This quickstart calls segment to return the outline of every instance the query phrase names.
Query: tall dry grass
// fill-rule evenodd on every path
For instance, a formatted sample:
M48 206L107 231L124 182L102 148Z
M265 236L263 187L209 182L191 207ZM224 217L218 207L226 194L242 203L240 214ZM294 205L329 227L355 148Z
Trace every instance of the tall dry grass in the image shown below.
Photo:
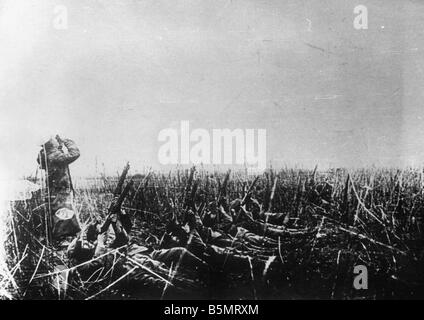
M269 170L260 176L251 194L269 211L283 213L289 228L319 228L316 237L300 247L295 240L281 243L280 254L284 263L284 278L273 279L262 292L260 297L365 298L424 297L423 251L424 183L423 170L411 169L404 170L369 168L351 171L338 169L323 172L312 170ZM6 240L7 269L14 276L14 297L25 299L80 299L89 297L107 286L107 279L92 279L88 282L71 283L66 293L60 292L51 277L38 277L39 274L49 274L59 258L46 240L46 209L42 194L36 194L31 200L13 203ZM177 170L166 173L151 172L147 181L141 185L137 194L131 194L123 206L132 216L136 225L133 236L140 242L157 247L171 215L182 217L188 194L197 207L208 207L219 195L225 180L225 173L197 170L193 178L197 187L196 192L186 189L190 179L190 170ZM101 177L94 179L74 181L76 189L75 205L83 225L91 221L104 219L118 177ZM243 197L247 189L255 177L243 171L231 172L223 198L227 204L232 200ZM372 276L369 290L362 292L355 291L352 286L352 269L357 264L367 265ZM234 290L236 297L229 293L228 297L252 298L241 291ZM270 197L275 182L275 191L271 204Z

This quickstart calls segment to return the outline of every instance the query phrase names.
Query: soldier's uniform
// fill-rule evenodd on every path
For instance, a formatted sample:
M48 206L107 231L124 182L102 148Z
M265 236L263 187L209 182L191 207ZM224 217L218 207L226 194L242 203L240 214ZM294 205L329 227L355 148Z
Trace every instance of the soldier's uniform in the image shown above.
M80 230L79 223L73 205L73 196L71 180L68 166L80 156L80 152L74 141L70 139L63 139L63 144L68 151L65 153L56 138L52 138L43 145L43 149L40 152L37 160L42 169L46 170L47 178L48 203L51 220L52 239L59 240L64 237L76 235Z
M164 288L175 293L185 293L194 294L201 286L200 279L208 268L207 264L194 255L185 248L179 247L168 249L155 250L132 243L118 250L116 241L120 237L110 231L105 234L101 234L95 237L84 237L85 231L82 232L81 237L74 240L68 247L68 257L73 265L82 265L76 269L83 279L87 279L100 270L102 274L110 274L115 279L128 274L123 284L127 284L132 291L145 289L149 289L152 294L163 294Z
M204 226L200 218L196 213L189 211L187 214L187 228L181 226L173 223L168 226L169 230L168 235L172 235L172 240L168 245L176 245L183 246L200 259L205 262L212 268L219 269L229 273L236 272L240 272L244 273L252 268L256 271L262 272L269 257L265 255L271 252L264 245L269 244L261 237L258 241L258 246L255 248L248 234L247 230L240 232L232 239L220 231L215 231L208 227Z

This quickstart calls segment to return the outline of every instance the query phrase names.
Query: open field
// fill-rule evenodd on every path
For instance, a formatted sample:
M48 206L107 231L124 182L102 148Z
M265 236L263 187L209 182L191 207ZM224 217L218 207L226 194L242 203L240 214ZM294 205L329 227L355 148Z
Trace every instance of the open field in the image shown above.
M245 206L246 211L251 213L258 227L254 224L249 225L253 234L270 237L278 244L271 250L264 250L263 255L278 263L260 276L230 272L214 272L202 298L280 299L329 298L341 299L424 298L424 173L420 170L370 169L349 171L341 169L323 172L309 170L268 170L253 184L256 176L240 172L222 173L197 170L191 175L191 170L181 170L164 173L153 172L147 177L143 175L134 177L138 191L130 194L123 207L133 218L132 241L157 248L163 247L170 221L176 221L183 226L188 209L195 211L213 230L222 230L222 215L217 208L217 204L221 205L233 225L248 226L239 218L234 199L243 199L251 186L251 198L258 201ZM7 241L8 265L15 282L2 280L15 297L25 299L44 299L51 298L82 299L96 295L95 298L151 298L148 287L129 293L119 282L111 286L111 279L105 277L85 282L74 277L66 293L60 292L51 277L42 276L52 272L52 265L58 258L46 239L45 216L40 195L35 195L30 201L15 202L11 208ZM76 208L83 223L104 218L118 177L100 177L95 179L75 181L76 197ZM365 265L368 269L368 290L356 290L353 286L354 276L353 270L355 265ZM271 230L279 230L274 235ZM166 295L162 298L173 298Z

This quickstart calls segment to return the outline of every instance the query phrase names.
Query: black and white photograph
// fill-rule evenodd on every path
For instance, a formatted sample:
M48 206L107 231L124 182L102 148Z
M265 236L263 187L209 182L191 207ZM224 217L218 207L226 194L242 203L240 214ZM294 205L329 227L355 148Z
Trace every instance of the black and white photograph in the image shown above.
M196 318L205 315L261 315L261 300L424 300L424 1L409 0L0 0L0 300L168 300L158 312L166 319ZM210 303L205 309L189 302L195 300Z

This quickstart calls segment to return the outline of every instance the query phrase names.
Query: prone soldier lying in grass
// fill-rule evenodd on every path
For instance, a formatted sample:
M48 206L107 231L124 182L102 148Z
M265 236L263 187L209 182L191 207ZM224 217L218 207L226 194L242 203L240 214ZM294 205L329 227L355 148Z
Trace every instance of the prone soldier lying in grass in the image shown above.
M73 268L83 281L97 280L102 278L118 282L122 285L126 283L131 290L137 290L148 289L162 295L165 291L172 292L195 294L196 288L200 287L200 279L207 274L208 265L183 247L155 250L135 243L131 243L129 235L132 227L132 222L130 218L121 208L123 202L133 184L132 180L122 189L129 167L128 163L121 176L114 193L115 197L110 206L108 215L103 224L96 222L89 224L70 244L67 250L67 254Z
M254 250L254 247L246 247L241 250L232 246L226 241L227 246L219 246L214 244L213 238L219 238L220 233L207 229L201 228L202 238L192 220L186 234L177 233L177 227L173 230L179 242L163 241L162 249L155 249L131 242L128 235L131 228L131 223L124 211L118 212L113 213L103 225L96 223L92 223L83 230L78 238L73 241L68 248L68 257L81 279L86 282L105 278L110 282L119 280L119 284L131 292L149 291L155 297L159 297L165 291L169 294L186 294L190 297L200 297L202 293L208 292L201 289L208 284L210 272L220 271L228 274L232 273L252 275L256 278L270 270L270 266L277 262L273 251ZM208 231L212 241L203 240ZM107 232L101 232L104 225L109 225ZM221 233L222 238L227 237Z
M277 253L277 243L271 243L266 238L257 245L248 237L254 237L254 239L259 241L259 236L240 230L240 235L232 237L223 232L218 231L204 226L199 216L190 210L186 214L187 218L187 222L184 226L174 221L170 222L167 227L168 231L163 245L167 247L179 246L187 248L193 254L208 264L213 269L218 269L228 273L244 273L252 271L254 274L259 275L263 274L265 269L268 269L271 264L275 264L275 257Z
M104 224L92 223L68 247L68 256L83 281L106 279L113 284L117 281L131 291L155 291L157 295L165 293L187 293L193 297L200 297L202 292L207 293L202 287L210 285L209 277L217 274L246 276L250 279L264 279L272 274L276 264L282 263L279 242L276 237L270 238L259 228L260 234L248 230L256 228L256 220L251 218L252 214L241 205L231 205L227 208L228 212L218 203L217 210L204 214L202 220L197 212L187 207L183 225L171 219L167 232L162 239L159 249L150 248L131 242L129 235L132 224L128 216L121 208L122 203L132 186L132 180L122 189L128 165L122 175L115 191L115 198L109 209L109 214ZM208 217L213 214L219 215L218 223ZM285 234L285 230L276 228L279 237Z

